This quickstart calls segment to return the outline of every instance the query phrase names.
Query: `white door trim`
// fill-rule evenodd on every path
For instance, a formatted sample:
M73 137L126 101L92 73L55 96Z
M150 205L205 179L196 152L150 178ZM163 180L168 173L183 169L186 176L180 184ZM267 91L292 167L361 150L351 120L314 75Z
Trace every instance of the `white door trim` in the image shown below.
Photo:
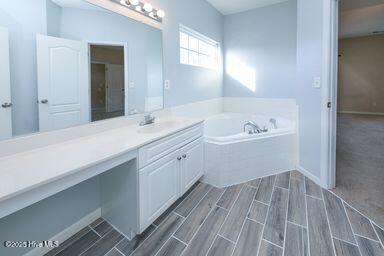
M125 116L129 115L129 73L128 56L129 58L128 51L128 43L124 42L120 42L102 41L87 41L88 45L89 59L89 68L91 68L91 62L92 64L90 50L91 45L99 45L118 46L122 46L124 49L124 89L125 95L124 104L125 104L124 108ZM91 90L91 79L89 79L89 90ZM88 73L91 75L91 72ZM91 95L91 92L88 94Z
M322 185L326 188L330 189L335 187L336 183L336 129L337 107L337 86L338 54L338 10L339 0L325 0L323 8L323 69L323 83L321 95L321 148L321 175L320 180ZM328 103L331 103L331 108L328 108Z

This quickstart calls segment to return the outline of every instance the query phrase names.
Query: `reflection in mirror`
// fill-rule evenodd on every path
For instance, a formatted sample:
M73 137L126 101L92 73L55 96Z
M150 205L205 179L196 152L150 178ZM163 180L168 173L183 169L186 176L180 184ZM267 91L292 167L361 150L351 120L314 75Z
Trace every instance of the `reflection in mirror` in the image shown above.
M162 32L158 29L90 4L82 0L34 0L21 3L16 1L0 1L0 55L2 62L0 71L0 139L35 132L42 132L65 128L100 120L156 110L163 108L163 73Z

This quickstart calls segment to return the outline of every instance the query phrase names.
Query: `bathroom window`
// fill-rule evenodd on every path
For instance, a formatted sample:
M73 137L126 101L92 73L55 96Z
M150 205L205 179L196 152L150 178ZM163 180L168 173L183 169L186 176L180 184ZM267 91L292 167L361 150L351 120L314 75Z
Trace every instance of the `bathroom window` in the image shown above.
M216 69L218 66L219 44L213 40L193 30L181 25L180 28L180 63L182 64L195 66L212 69Z

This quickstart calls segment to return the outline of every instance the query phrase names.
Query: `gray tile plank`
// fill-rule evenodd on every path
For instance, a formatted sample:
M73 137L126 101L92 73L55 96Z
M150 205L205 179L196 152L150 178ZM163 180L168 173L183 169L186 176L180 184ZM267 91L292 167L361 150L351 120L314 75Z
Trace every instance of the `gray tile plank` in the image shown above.
M176 239L172 237L171 237L161 249L159 252L156 256L179 256L181 255L183 250L185 249L186 245Z
M304 181L302 180L292 179L291 181L289 193L288 213L287 220L299 225L306 226L306 217L305 200Z
M176 232L174 235L177 239L179 239L183 242L188 244L191 240L193 236L203 223L204 221L223 193L225 190L217 188L212 188L208 193L199 203L192 211L191 213Z
M237 184L239 185L234 185L227 188L217 204L219 206L225 209L231 209L242 188L245 185L243 184Z
M278 174L276 178L276 182L275 185L286 189L289 189L290 176L290 172L286 172L284 173Z
M87 226L63 242L57 247L51 250L43 256L52 256L57 254L61 251L75 243L78 240L90 231L91 229Z
M185 198L183 202L182 201L174 211L184 217L187 217L188 215L198 203L207 193L207 192L213 187L209 185L204 183L199 183L195 189L190 193L188 197Z
M83 256L102 256L106 254L108 252L120 241L125 237L117 231L113 229L112 231L111 231L99 240L93 245L88 250L81 254Z
M101 236L103 236L112 230L114 228L106 221L104 221L102 222L93 228L95 232Z
M304 175L300 172L296 170L292 171L291 172L291 179L302 180L304 180Z
M125 256L115 248L114 248L106 254L104 255L107 256Z
M379 238L382 244L383 246L384 244L384 230L377 226L378 225L373 224Z
M271 195L272 195L273 187L275 182L276 176L271 176L263 178L262 178L256 195L255 196L255 200L268 204L270 203Z
M241 192L240 192L239 196L229 214L219 233L219 234L228 239L234 242L236 242L239 235L245 219L247 215L249 209L252 203L256 190L255 188L248 186L244 186Z
M311 256L329 256L334 255L334 253L330 231L326 215L324 204L322 200L312 198L307 196L308 225L308 230L310 253Z
M287 210L288 190L282 189L275 186L272 196L272 198L265 226L263 236L264 239L277 245L282 247L284 243L285 226Z
M146 256L155 255L171 236L175 232L182 222L183 218L176 214L171 213L166 219L148 238L134 251L132 255L139 256Z
M336 253L337 256L361 256L358 247L349 243L339 240L335 238L334 240L334 244Z
M265 224L265 222L268 210L268 205L266 205L257 201L253 201L251 208L248 214L248 218L249 218L263 224Z
M192 185L191 188L185 193L184 193L182 197L181 197L174 203L159 217L155 220L153 224L157 226L159 226L168 216L171 212L175 210L176 206L177 208L181 202L191 194L194 190L200 183L199 181Z
M360 249L362 256L383 256L384 254L384 250L380 244L380 243L374 241L358 236L356 236L356 239Z
M97 233L92 230L91 230L79 239L77 240L68 247L61 251L56 255L61 256L68 256L79 255L91 246L97 241L100 239L100 236L96 234Z
M322 194L322 190L321 187L311 180L309 178L305 177L306 193L306 194L311 196L314 197L321 199L323 198Z
M230 241L223 238L219 236L216 236L216 238L212 246L207 255L208 256L231 256L234 248L234 243L230 242Z
M356 244L353 233L346 214L342 201L337 197L328 191L323 188L323 193L326 209L328 215L331 232L334 237L351 243Z
M258 256L281 256L283 252L283 249L264 240L263 240L260 247Z
M305 246L306 240L306 233L304 228L294 224L288 222L287 225L285 244L285 247L284 256L304 256L306 252Z
M256 255L261 240L263 225L260 224L247 219L245 223L237 243L235 249L233 256L254 255Z
M146 239L154 232L155 228L156 227L152 225L148 227L143 233L136 236L133 239L129 240L126 238L125 238L119 242L116 246L117 249L126 255L130 255L134 250L140 246L142 242Z
M211 212L202 226L192 240L183 254L183 256L198 256L203 255L205 256L208 251L213 243L216 236L228 213L227 211L219 207L215 207Z
M370 222L367 218L363 216L354 209L348 205L344 203L345 208L349 218L354 233L365 237L373 239L377 241L378 241L378 238Z
M258 179L256 179L249 181L245 183L246 185L251 186L257 188L259 187L261 180L259 177Z

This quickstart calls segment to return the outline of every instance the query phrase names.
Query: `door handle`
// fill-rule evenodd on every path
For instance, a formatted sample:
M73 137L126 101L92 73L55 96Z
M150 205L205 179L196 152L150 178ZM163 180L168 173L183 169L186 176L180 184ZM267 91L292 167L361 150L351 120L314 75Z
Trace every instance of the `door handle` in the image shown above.
M179 156L178 158L177 156L177 160L181 161L179 160L183 159Z
M42 100L41 101L42 104L47 104L48 102L48 100L46 99L44 99Z
M185 153L183 156L182 154L182 158L185 158L183 159L187 158L187 156Z
M2 106L2 108L8 108L12 107L12 103L4 103L0 106Z

